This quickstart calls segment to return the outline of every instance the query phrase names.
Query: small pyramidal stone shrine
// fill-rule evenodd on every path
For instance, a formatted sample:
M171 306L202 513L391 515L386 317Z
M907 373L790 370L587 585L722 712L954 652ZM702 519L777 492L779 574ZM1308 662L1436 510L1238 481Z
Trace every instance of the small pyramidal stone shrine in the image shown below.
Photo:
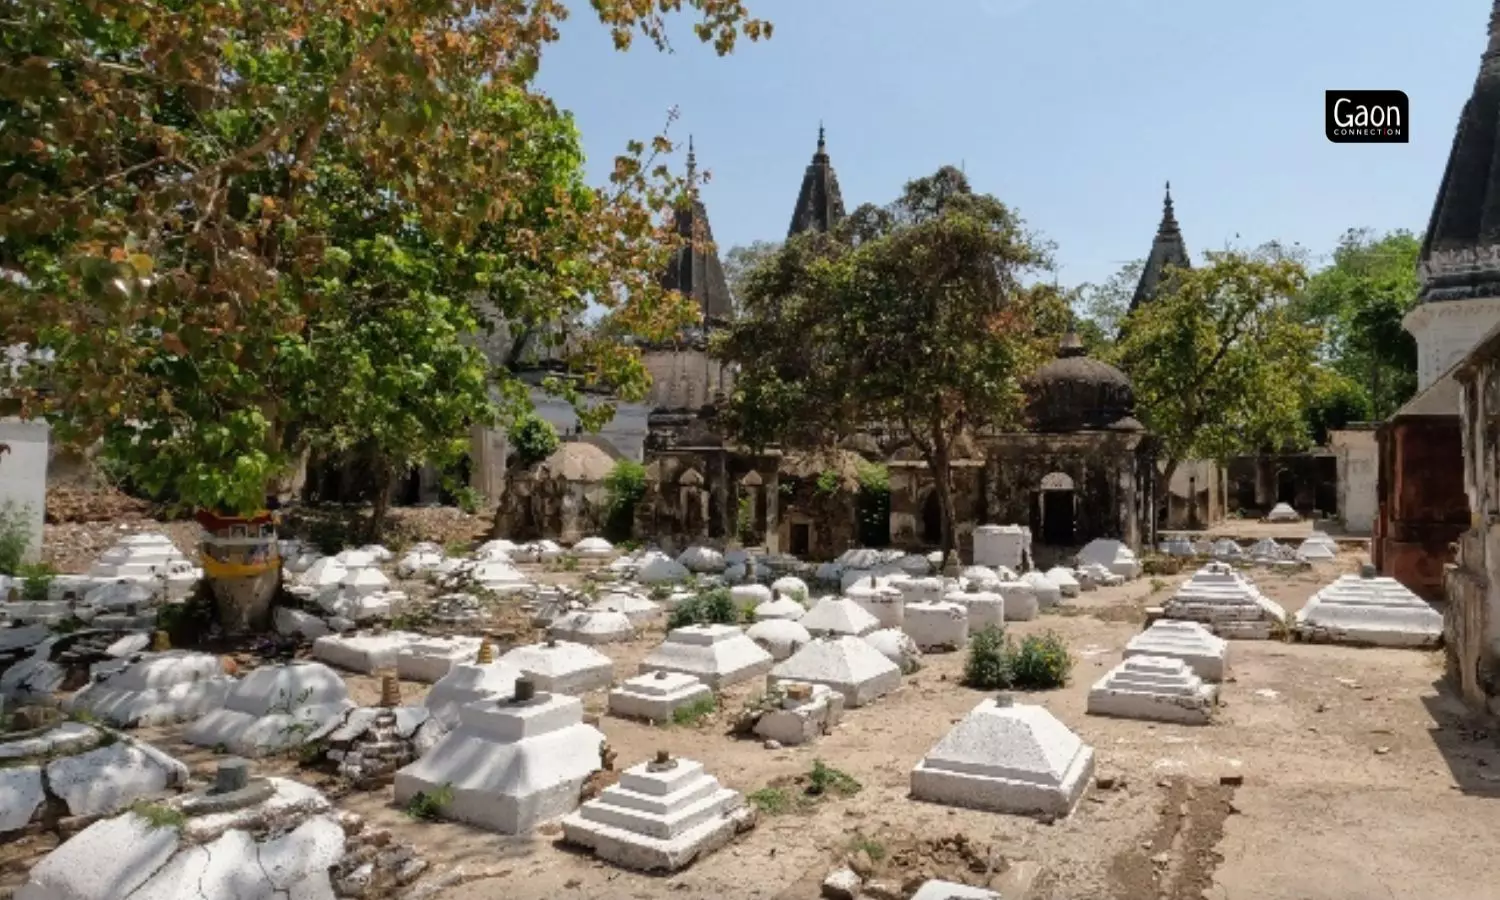
M955 806L1012 814L1065 816L1071 813L1087 788L1094 769L1094 751L1043 706L1015 704L1008 695L983 701L940 740L911 772L911 796L915 799Z
M654 760L626 769L615 784L562 819L564 840L590 849L602 859L632 870L664 872L675 871L729 843L736 835L754 826L755 815L737 792L724 787L697 762L659 751Z
M1145 656L1162 657L1180 660L1205 681L1222 682L1228 671L1228 641L1214 635L1200 623L1188 621L1160 619L1129 641L1124 651L1124 657Z
M1093 685L1088 697L1087 710L1090 714L1190 724L1207 724L1211 721L1218 694L1217 686L1208 684L1181 660L1154 656L1130 656Z
M1443 639L1443 616L1394 578L1376 576L1374 566L1364 566L1360 575L1344 575L1313 595L1305 607L1295 615L1293 626L1298 638L1309 641L1395 647L1434 647Z
M772 669L767 680L771 686L786 681L823 685L842 694L849 709L864 706L900 687L902 679L902 669L861 638L845 635L815 639Z
M713 692L695 677L680 673L658 670L632 677L608 693L608 707L611 714L622 717L642 719L653 722L667 722L672 720L677 709L706 700L712 701Z
M639 666L642 673L660 670L693 676L714 690L760 676L770 670L774 662L773 657L735 626L716 624L686 626L674 629L667 635L665 641L649 654Z
M1222 638L1268 639L1284 625L1286 614L1280 606L1262 595L1256 586L1228 564L1212 562L1197 571L1164 606L1164 618L1200 622Z
M576 808L584 782L600 765L604 734L583 722L583 704L577 697L539 692L534 681L524 677L515 682L513 697L505 700L475 702L460 708L458 725L421 758L395 773L395 801L404 805L419 795L450 796L441 811L444 817L505 834L522 834L542 823L563 815Z

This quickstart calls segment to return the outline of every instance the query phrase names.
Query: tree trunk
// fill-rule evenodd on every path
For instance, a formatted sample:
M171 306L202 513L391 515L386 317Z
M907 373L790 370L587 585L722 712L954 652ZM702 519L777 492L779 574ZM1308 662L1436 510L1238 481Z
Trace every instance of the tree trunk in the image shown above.
M940 509L941 559L939 567L940 572L947 567L952 552L956 549L955 533L956 529L956 517L952 493L951 468L951 449L944 435L934 434L933 453L929 463L934 479Z
M374 495L372 499L372 516L370 526L370 539L372 543L380 543L388 514L395 475L394 467L382 460L378 460L374 467Z

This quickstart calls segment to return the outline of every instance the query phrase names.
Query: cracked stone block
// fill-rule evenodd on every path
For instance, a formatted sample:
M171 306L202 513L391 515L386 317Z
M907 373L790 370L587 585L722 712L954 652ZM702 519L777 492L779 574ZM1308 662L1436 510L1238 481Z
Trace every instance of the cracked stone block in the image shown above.
M1212 719L1219 689L1205 682L1180 659L1137 655L1127 658L1093 685L1088 697L1087 712L1096 715L1187 724L1208 724Z
M149 746L121 740L115 743L51 762L46 768L47 782L52 792L64 800L71 816L102 815L121 810L140 798L161 793L169 787L185 784L189 776L187 766Z
M40 765L0 768L0 835L26 826L46 798Z
M677 709L707 698L712 700L713 692L709 687L690 675L661 670L630 678L608 693L608 710L616 716L643 719L654 722L669 722Z
M863 706L901 686L902 670L860 637L843 636L835 638L816 639L773 668L767 678L769 686L785 682L799 682L824 685L841 693L850 709Z
M1015 704L986 699L950 730L911 772L911 796L916 799L947 805L1020 815L1069 815L1086 790L1094 768L1094 751L1042 706Z
M500 661L515 667L534 680L538 690L566 694L577 694L608 687L613 679L613 665L609 657L586 645L564 641L549 641L543 643L514 648L500 657Z
M754 731L760 737L776 741L785 746L793 746L809 743L832 730L841 719L845 704L843 694L825 685L802 682L782 682L777 686L782 689L782 701L780 707L763 713L757 720Z
M182 651L168 651L146 655L110 674L97 678L64 703L69 711L85 710L105 721L121 727L159 725L188 720L220 707L237 681L225 674L220 659L211 654Z
M451 789L451 800L440 810L444 817L501 833L520 834L576 808L584 781L600 766L600 748L605 739L602 732L582 723L583 707L577 697L539 692L528 701L480 701L461 707L459 724L422 757L395 773L395 801L404 805L418 794Z
M766 673L774 663L772 656L735 626L712 624L687 626L675 629L668 633L664 642L649 654L639 666L642 673L662 670L694 676L714 690L754 678Z
M962 649L968 644L969 630L966 608L954 603L910 603L904 608L903 629L923 652L952 651Z
M1345 575L1315 593L1293 620L1299 636L1308 641L1402 648L1427 648L1440 644L1443 634L1443 616L1397 580L1388 577Z
M257 669L241 680L227 696L223 708L212 711L192 722L184 732L184 739L199 746L213 747L222 745L240 756L257 757L300 745L307 735L353 706L343 681L333 670L319 663L300 662Z
M472 661L479 650L481 638L465 636L418 638L396 652L396 670L401 679L432 683L437 682L451 671L454 666Z
M729 843L739 833L753 826L754 815L737 792L724 787L696 761L680 759L635 765L621 773L620 780L561 821L565 841L591 849L597 857L629 869L650 872L674 872Z

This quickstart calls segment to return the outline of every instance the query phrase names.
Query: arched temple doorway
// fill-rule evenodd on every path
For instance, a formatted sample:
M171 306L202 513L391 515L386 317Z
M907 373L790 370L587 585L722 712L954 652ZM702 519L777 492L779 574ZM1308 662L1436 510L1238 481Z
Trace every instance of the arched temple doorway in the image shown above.
M928 493L922 507L922 538L925 543L935 546L941 545L942 523L942 513L937 491L934 489Z
M1068 546L1075 543L1076 523L1076 499L1075 486L1071 477L1062 472L1052 472L1042 478L1037 494L1038 522L1042 543L1055 546Z

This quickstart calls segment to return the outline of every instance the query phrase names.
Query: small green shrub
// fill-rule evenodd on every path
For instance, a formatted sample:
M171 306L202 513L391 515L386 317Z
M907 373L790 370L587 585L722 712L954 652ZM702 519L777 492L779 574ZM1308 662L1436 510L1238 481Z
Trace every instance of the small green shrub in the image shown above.
M561 444L556 429L549 422L534 413L527 413L518 417L508 431L509 443L524 467L529 467L545 460L555 452Z
M153 828L165 828L180 829L187 821L186 816L179 810L160 804L141 801L131 806L131 811L144 820Z
M815 493L820 496L831 496L839 492L841 485L841 480L838 473L832 470L820 472L817 477L815 484Z
M647 489L645 465L631 460L619 460L606 477L604 482L608 505L605 523L606 538L619 544L628 541L633 534L635 510Z
M784 788L767 787L751 792L746 799L762 813L768 815L778 815L786 812L791 809L793 802L790 792Z
M433 821L441 819L443 810L453 801L454 793L452 785L447 783L430 792L421 792L412 797L405 807L405 813L412 818L425 821Z
M12 501L7 501L0 509L0 575L14 576L20 572L30 542L29 509L18 505Z
M1000 628L989 626L972 635L964 672L964 683L970 687L986 690L1002 689L1012 686L1013 676L1004 633Z
M880 841L857 833L850 846L850 852L857 853L862 851L874 862L880 862L886 855L886 848Z
M733 600L728 589L721 587L704 591L678 605L672 612L668 620L668 629L701 624L738 624L740 620L739 610Z
M808 776L806 792L810 795L817 796L833 793L843 796L850 796L862 790L862 785L850 775L838 769L828 766L820 760L815 760Z
M857 476L861 490L873 493L890 492L889 470L886 466L861 460L857 465Z
M678 726L695 727L700 725L716 711L716 705L713 696L705 696L675 709L672 716L672 723Z
M1038 690L1057 688L1065 685L1072 666L1072 659L1063 640L1053 632L1025 637L1018 645L998 628L990 627L972 636L964 674L964 685L981 690L1017 689Z
M736 529L741 542L747 544L755 542L754 527L754 506L753 497L745 496L739 499L737 507Z
M23 564L19 568L17 573L22 579L21 595L24 600L32 602L42 602L48 599L50 587L57 574L56 570L48 564L43 563Z

